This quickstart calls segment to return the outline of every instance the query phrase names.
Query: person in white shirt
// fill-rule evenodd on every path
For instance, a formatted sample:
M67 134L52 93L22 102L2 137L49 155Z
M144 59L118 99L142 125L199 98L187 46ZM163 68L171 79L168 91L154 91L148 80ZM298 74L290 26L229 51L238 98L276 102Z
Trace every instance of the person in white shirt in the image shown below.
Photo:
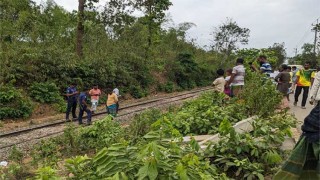
M218 68L217 73L219 77L217 79L216 78L212 84L213 88L214 86L214 91L218 91L219 92L224 93L224 90L226 82L224 78L224 71L223 69L219 69Z
M245 69L243 63L244 63L244 59L240 58L239 57L236 61L236 66L234 67L233 68L231 77L227 84L227 86L230 86L231 84L231 97L237 96L241 91L243 89L245 77Z

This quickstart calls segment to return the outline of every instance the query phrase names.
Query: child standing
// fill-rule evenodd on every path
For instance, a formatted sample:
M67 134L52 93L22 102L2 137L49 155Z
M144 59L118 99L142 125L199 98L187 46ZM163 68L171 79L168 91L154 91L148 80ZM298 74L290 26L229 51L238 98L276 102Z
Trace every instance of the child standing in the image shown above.
M224 91L226 82L224 78L224 70L222 69L218 69L217 71L217 75L220 76L216 79L214 81L212 84L214 91L220 92L223 93Z
M232 85L230 81L230 85L228 87L228 84L230 80L232 73L232 69L228 69L226 72L226 76L225 81L226 81L225 86L224 93L229 96L231 96L231 90L230 86Z

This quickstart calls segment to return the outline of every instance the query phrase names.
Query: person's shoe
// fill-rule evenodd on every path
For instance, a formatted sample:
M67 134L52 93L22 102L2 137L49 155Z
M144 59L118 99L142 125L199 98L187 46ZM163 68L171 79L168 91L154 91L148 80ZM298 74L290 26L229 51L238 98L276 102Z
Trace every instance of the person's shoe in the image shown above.
M297 102L294 102L293 105L296 106L297 106Z
M306 107L304 106L300 107L303 109L306 109Z
M67 122L71 122L71 120L69 119L64 120Z

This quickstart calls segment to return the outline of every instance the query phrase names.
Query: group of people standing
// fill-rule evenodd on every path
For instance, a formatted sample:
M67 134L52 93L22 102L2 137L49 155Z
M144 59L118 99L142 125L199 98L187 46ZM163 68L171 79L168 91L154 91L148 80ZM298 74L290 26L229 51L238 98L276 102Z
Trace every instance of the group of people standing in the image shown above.
M294 105L297 106L298 101L299 97L303 89L303 95L301 103L301 108L306 109L305 105L307 101L309 90L313 82L315 76L315 72L310 69L310 62L306 62L303 69L298 69L294 65L292 68L289 66L284 64L280 66L278 73L273 73L272 67L268 61L266 55L260 55L257 60L260 65L260 68L254 67L253 63L249 63L251 71L255 71L264 74L269 78L274 79L277 84L277 90L283 94L282 102L280 108L282 109L289 108L289 94L294 92ZM226 70L226 72L222 69L218 69L217 72L218 78L213 81L212 85L215 91L221 92L231 97L238 96L245 84L245 74L244 59L238 58L236 61L236 66L231 69Z
M83 119L84 112L88 113L87 114L87 125L91 125L91 118L94 113L97 109L97 108L101 94L102 96L102 92L98 87L98 85L94 85L92 89L87 89L79 93L79 91L78 91L75 83L72 83L67 89L66 93L67 101L66 120L67 122L72 121L68 118L71 111L73 119L78 119L79 124L83 124L82 117ZM106 105L107 113L115 117L118 112L119 108L118 97L120 96L118 87L114 89L108 89L106 93L107 94L107 98ZM90 96L91 102L91 110L88 105L87 101L87 96ZM76 111L77 105L79 102L79 113L77 118Z
M212 85L213 86L215 91L222 92L231 97L235 97L239 95L239 94L242 90L245 84L245 81L246 69L244 66L244 59L239 57L236 61L236 66L235 66L231 69L226 70L226 77L224 77L225 73L223 69L218 69L217 72L218 78L213 81ZM251 71L255 71L260 72L267 75L269 77L271 72L272 74L272 68L270 64L268 63L267 58L265 55L261 55L258 57L258 61L260 64L260 68L255 67L252 63L249 63Z
M303 90L303 94L301 104L301 108L306 110L306 104L309 93L310 87L312 86L314 79L315 75L314 71L310 69L310 63L306 62L303 69L297 69L294 65L291 69L291 67L286 65L285 64L281 65L279 74L275 77L275 81L279 84L277 84L277 88L284 96L283 100L282 101L282 108L288 108L289 106L289 94L294 92L294 106L297 106L300 94L301 94Z

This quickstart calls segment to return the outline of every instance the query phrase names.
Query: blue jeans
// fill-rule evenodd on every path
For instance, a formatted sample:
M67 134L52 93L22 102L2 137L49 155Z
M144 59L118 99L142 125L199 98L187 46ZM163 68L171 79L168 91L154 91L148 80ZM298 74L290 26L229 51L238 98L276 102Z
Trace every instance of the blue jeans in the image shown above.
M78 117L79 124L80 124L84 123L82 122L82 118L85 111L87 114L87 124L90 124L91 122L91 115L92 117L91 111L87 108L88 107L84 105L80 105L79 118Z

